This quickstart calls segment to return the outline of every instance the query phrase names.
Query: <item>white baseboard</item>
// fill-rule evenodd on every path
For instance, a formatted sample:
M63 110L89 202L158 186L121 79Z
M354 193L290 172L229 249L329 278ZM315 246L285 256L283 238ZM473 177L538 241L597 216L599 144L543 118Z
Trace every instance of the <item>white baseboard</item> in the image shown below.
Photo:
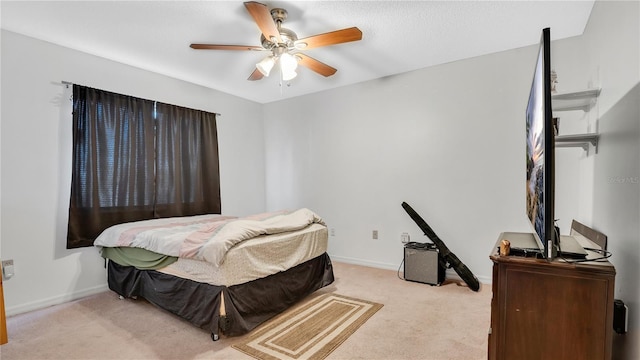
M399 265L385 263L375 262L367 260L355 258L345 257L330 255L331 259L336 261L350 264L366 266L376 268L398 271ZM446 269L445 274L445 278L451 279L462 280L458 275L453 269ZM483 284L492 284L492 279L488 277L481 276L477 276L479 282ZM400 269L401 273L404 269Z
M393 264L375 262L367 260L355 258L345 257L330 255L330 258L333 260L350 264L359 265L376 268L391 270L398 270L398 266Z
M456 272L452 269L446 269L445 273L445 277L450 279L454 279L462 281L462 280ZM492 283L492 279L484 276L477 276L476 274L476 276L478 280L481 284L490 284Z
M62 295L36 301L16 306L7 307L5 310L6 312L6 316L16 315L52 306L61 304L99 293L110 290L109 289L106 283L98 286Z

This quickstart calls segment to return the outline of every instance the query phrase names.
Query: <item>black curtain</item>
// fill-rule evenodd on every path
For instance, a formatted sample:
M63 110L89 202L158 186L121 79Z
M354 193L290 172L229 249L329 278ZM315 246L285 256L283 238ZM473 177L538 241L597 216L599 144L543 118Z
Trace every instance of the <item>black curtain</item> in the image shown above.
M120 223L161 217L182 216L211 213L220 213L220 200L217 137L215 114L185 108L81 86L73 85L73 167L67 241L67 248L92 246L95 238L107 227Z
M211 213L220 213L220 194L217 138L217 134L215 114L167 104L157 103L156 142L156 169L157 173L156 186L156 198L155 215L159 217L182 216Z

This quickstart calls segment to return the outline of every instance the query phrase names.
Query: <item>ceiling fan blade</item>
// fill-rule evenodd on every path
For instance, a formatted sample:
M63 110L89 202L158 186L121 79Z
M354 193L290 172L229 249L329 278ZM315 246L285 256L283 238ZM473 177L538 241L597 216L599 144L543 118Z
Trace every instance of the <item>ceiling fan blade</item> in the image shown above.
M207 44L191 44L190 47L194 49L215 50L264 50L264 48L260 46L256 46L234 45L227 45Z
M349 28L312 36L306 38L300 39L295 42L296 47L303 50L325 46L360 40L362 39L362 32L356 27ZM306 43L306 47L302 45Z
M249 2L243 2L246 8L252 17L267 40L271 40L275 37L277 43L283 42L281 41L280 34L271 14L266 5L256 2L253 1Z
M256 68L249 77L248 80L253 81L259 80L263 78L263 74Z
M297 53L293 55L299 59L298 63L316 72L317 73L322 75L326 77L330 76L336 73L337 69L334 68L313 58L301 53Z

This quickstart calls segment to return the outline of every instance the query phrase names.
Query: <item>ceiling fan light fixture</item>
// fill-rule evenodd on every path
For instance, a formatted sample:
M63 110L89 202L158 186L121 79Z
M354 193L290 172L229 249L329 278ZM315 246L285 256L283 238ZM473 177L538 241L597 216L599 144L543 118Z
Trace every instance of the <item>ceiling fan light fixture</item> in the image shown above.
M288 81L294 79L297 75L296 71L284 71L283 69L282 74L282 78L284 81Z
M244 6L260 30L260 46L213 44L191 44L191 48L206 50L238 50L269 51L271 54L257 63L255 68L247 80L252 81L259 80L269 75L275 65L279 62L281 79L293 79L297 75L296 70L298 63L303 66L325 77L334 75L337 69L297 51L310 49L362 40L362 32L356 27L346 28L299 39L295 32L282 26L288 15L286 9L276 8L269 10L267 5L254 1L246 1ZM296 53L290 54L289 51Z
M291 71L295 71L297 69L298 63L296 57L288 53L285 53L280 56L280 60L281 66L283 70Z
M274 67L275 63L275 58L272 56L268 56L256 64L256 67L263 75L268 77L272 68Z
M281 67L283 80L287 81L292 79L296 77L297 75L296 71L298 64L296 57L288 53L283 53L280 57L280 65Z

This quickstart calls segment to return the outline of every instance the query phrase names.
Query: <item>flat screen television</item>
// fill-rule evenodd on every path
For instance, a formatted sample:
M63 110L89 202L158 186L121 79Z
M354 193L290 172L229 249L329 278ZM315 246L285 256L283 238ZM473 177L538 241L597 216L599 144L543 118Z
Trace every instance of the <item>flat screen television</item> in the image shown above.
M556 255L558 240L554 224L554 131L551 98L550 33L550 28L545 28L542 32L535 68L526 111L526 212L534 231L533 234L544 258L553 259Z

